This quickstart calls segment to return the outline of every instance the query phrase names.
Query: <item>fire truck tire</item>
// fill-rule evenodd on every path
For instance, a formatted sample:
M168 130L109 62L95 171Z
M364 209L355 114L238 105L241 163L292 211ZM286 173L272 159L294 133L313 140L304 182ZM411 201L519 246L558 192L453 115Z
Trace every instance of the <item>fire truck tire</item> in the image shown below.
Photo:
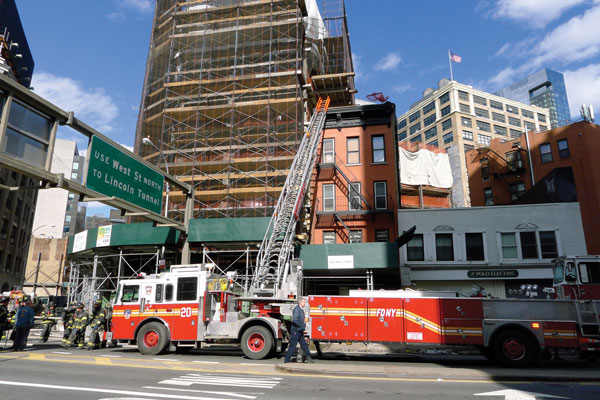
M274 339L270 330L262 326L254 325L245 330L242 336L241 345L243 351L246 357L256 360L263 359L269 356L273 350L274 346Z
M162 323L156 322L150 322L142 327L137 334L137 345L140 352L145 355L157 355L163 352L169 343L168 336L168 332L166 328Z
M492 344L492 353L495 361L506 367L525 367L534 364L538 358L538 354L539 349L534 341L524 332L514 329L508 329L499 333Z

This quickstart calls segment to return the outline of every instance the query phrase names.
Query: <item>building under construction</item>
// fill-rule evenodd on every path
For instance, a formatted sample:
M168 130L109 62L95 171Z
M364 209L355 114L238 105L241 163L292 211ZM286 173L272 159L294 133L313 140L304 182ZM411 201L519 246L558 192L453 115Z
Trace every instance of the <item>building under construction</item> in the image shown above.
M136 137L136 152L195 188L194 218L270 216L276 203L313 108L319 96L330 96L332 106L354 104L354 78L344 0L322 0L320 10L315 0L157 0ZM185 202L182 192L171 190L169 194L169 217L182 219Z

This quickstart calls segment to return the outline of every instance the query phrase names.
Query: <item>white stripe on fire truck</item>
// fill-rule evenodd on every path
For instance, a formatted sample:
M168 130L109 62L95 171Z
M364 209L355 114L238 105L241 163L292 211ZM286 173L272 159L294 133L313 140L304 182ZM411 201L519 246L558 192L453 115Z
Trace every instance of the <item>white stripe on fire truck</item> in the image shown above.
M577 337L577 333L574 331L544 331L544 336L551 337Z

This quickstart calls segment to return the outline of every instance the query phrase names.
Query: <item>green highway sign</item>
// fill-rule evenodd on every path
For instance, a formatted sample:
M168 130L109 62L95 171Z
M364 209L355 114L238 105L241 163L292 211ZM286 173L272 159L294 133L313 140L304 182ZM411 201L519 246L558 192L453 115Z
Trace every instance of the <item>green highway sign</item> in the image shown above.
M91 145L87 154L88 163L85 186L106 196L112 196L127 201L151 211L160 214L162 209L162 201L164 181L164 176L136 159L127 153L126 149L122 150L96 136L92 136Z

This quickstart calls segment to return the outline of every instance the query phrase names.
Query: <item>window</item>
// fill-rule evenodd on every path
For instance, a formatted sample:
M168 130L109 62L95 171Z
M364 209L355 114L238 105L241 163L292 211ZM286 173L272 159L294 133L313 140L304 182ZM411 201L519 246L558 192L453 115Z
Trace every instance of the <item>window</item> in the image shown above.
M164 285L162 284L156 284L155 290L156 288L155 295L155 302L162 302L163 300L163 289Z
M139 299L139 285L126 285L123 287L123 291L121 299L122 302L137 302Z
M428 117L423 120L423 126L426 127L430 125L436 121L436 117L434 113L433 115L432 115Z
M519 138L522 134L522 132L514 129L510 129L510 136L513 138Z
M65 218L65 222L70 223L72 218L72 216L70 215L66 215Z
M464 113L470 113L470 106L462 103L459 103L459 110Z
M359 137L352 137L347 139L347 164L351 165L360 163L359 146Z
M543 163L551 162L552 158L551 147L549 143L544 143L539 146L541 161Z
M435 234L436 246L436 261L454 261L453 246L453 241L452 234L448 234L444 233L444 234Z
M482 178L484 181L489 180L489 171L490 173L489 166L489 159L487 158L483 158L481 159L480 160L480 166Z
M323 145L322 162L325 163L334 163L335 157L334 143L335 144L333 137L329 139L323 139Z
M433 126L433 127L429 129L424 132L425 140L427 140L437 136L437 126Z
M173 284L166 284L165 287L165 301L172 301L173 297Z
M361 199L360 195L361 189L361 185L360 181L355 183L350 183L348 186L348 192L349 210L361 210Z
M491 188L485 188L484 191L484 198L485 204L486 206L490 206L494 204L493 197L493 193Z
M420 117L420 111L416 111L416 112L410 115L408 119L409 119L409 123L413 122L419 119Z
M374 182L374 191L375 209L387 209L387 184L384 180L380 182Z
M440 110L440 114L442 118L443 117L449 114L450 114L450 106L448 105Z
M435 102L432 102L423 107L423 115L425 115L434 110L435 110Z
M520 239L521 243L521 254L523 259L527 259L538 258L536 234L535 232L519 232Z
M401 120L398 124L398 129L401 129L407 126L407 122L406 119Z
M541 251L541 255L543 259L552 259L558 257L558 250L556 238L554 231L540 231L539 234Z
M490 100L490 107L499 110L503 110L503 104L500 102L494 100Z
M76 172L72 172L71 175L71 179L77 179L78 177L78 173Z
M464 151L466 152L474 149L474 145L464 144Z
M466 256L468 261L485 261L484 250L483 233L465 233Z
M413 143L418 142L422 142L422 135L418 134L420 135L416 135L410 138L410 142Z
M412 134L420 130L421 128L421 127L420 123L417 123L409 128L410 134Z
M524 109L522 109L521 112L522 116L528 118L533 119L534 117L533 111L532 113L531 111Z
M398 136L398 140L401 141L406 139L407 137L407 132L408 131L404 130L400 132L399 132Z
M351 230L349 234L349 243L362 243L362 231L360 230Z
M324 184L323 187L323 211L335 211L335 185L333 184Z
M440 99L440 104L444 104L448 102L450 100L449 93L450 92L448 92L441 96L440 95L439 101Z
M482 144L483 145L490 145L491 140L491 136L480 134L478 134L478 143Z
M437 139L435 140L434 140L430 142L427 143L428 145L436 147L439 147L439 144Z
M378 229L380 230L375 230L375 242L388 242L389 240L389 230L385 229Z
M525 193L525 186L524 182L516 182L509 185L511 200L516 200L522 197Z
M538 114L538 121L541 122L546 122L546 116L543 114L538 113L537 116Z
M475 115L482 118L486 118L489 119L489 111L481 108L475 107Z
M75 194L73 193L69 193L68 196L68 200L73 200L75 196Z
M79 162L73 162L72 169L74 170L78 170L79 168Z
M384 136L382 135L375 135L377 136L372 136L371 140L372 148L372 155L373 163L381 163L386 161L385 153L385 149Z
M494 133L498 135L505 136L507 136L507 128L502 126L494 125Z
M509 170L515 170L523 168L522 158L521 157L521 153L518 151L513 151L505 154Z
M506 121L506 119L504 115L499 113L493 112L492 113L492 119L497 122L500 122L505 123Z
M446 119L448 120L443 121L441 125L442 127L442 131L444 131L450 129L452 126L452 120L450 119Z
M443 143L445 144L452 143L453 141L453 134L451 131L450 133L443 135Z
M470 118L462 117L461 118L461 125L467 127L472 127L472 120Z
M334 231L323 231L323 244L335 244L336 242L336 236Z
M184 301L197 300L198 277L179 277L177 283L177 301Z
M407 244L407 261L424 261L424 245L423 234L415 234L410 240Z
M473 100L475 104L477 104L487 106L487 99L483 97L475 95L473 95Z
M490 132L491 131L490 124L485 122L479 121L479 119L476 123L478 129L482 131Z
M463 130L462 135L463 135L463 139L468 140L473 140L473 132L469 131Z
M540 131L544 131L547 130L547 126L542 124L539 124Z
M558 150L560 159L568 158L570 154L567 139L562 139L557 141Z
M515 233L501 233L501 237L502 257L505 259L517 259L518 257L517 250L517 246Z
M11 106L4 141L4 152L16 158L27 160L28 163L38 167L44 167L46 159L51 130L53 124L50 119L37 112L25 105L14 100Z
M458 96L460 100L467 101L469 101L469 96L468 92L463 91L459 90L458 92Z
M521 122L518 118L510 117L509 115L508 119L508 123L513 126L521 127Z
M580 262L578 265L581 283L589 283L596 284L600 283L600 263L596 262Z
M524 124L527 130L527 131L532 132L536 130L535 124L531 122L527 121L524 121Z
M512 106L507 104L506 107L506 111L510 113L518 115L519 114L519 110L518 107Z

